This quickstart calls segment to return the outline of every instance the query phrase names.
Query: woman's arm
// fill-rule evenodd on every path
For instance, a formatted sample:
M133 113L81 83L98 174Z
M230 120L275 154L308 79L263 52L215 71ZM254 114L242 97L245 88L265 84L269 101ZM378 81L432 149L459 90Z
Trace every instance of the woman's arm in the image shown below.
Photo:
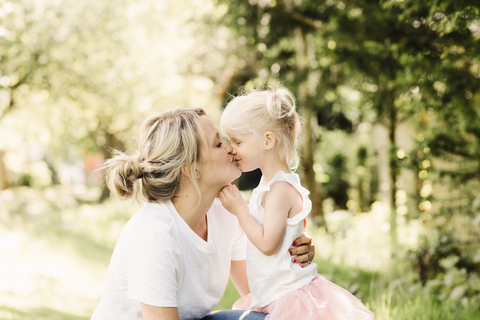
M237 290L240 294L242 296L244 296L251 292L250 291L248 283L246 268L246 260L241 260L239 261L231 261L231 267L230 276Z
M144 320L179 320L178 312L176 307L162 307L154 306L142 303L141 302L142 307L143 317Z

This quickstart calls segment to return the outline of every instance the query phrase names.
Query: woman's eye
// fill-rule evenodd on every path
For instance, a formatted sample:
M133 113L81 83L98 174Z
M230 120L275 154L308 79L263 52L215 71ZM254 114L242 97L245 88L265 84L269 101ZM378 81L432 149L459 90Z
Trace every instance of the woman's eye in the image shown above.
M223 144L224 143L220 142L217 144L217 147L221 147Z

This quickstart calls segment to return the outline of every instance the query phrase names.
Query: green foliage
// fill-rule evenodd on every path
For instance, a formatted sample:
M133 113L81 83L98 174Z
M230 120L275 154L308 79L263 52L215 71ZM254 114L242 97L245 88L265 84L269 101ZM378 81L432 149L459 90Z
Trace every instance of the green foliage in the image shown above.
M461 261L474 259L479 243L479 210L477 193L480 187L479 164L480 127L478 120L480 113L480 48L477 43L480 38L479 1L417 1L413 0L359 1L241 1L227 0L218 2L228 8L222 22L234 32L238 58L251 62L245 67L235 68L241 76L232 78L231 87L238 87L246 83L265 84L274 79L290 86L299 99L301 107L315 110L319 124L323 128L314 132L318 140L316 175L331 195L338 189L346 196L348 187L338 188L346 175L353 186L366 177L375 182L374 170L365 169L364 156L351 154L352 144L346 145L348 138L341 137L332 143L331 138L336 136L323 129L338 129L360 135L359 125L383 124L389 131L388 162L391 180L390 203L396 203L396 182L402 170L411 170L415 176L409 219L420 219L434 238L439 227L459 249L460 253L437 252L437 240L433 238L414 255L420 265L433 263L424 282L444 276L446 272L439 261L453 254ZM405 122L412 128L415 147L408 155L397 146L398 125ZM436 284L436 292L456 291L456 297L463 290L441 281ZM467 281L466 296L476 296L475 280ZM434 262L430 260L422 262L422 254L431 250L438 259ZM378 164L374 161L367 161L367 166L373 168ZM468 271L469 277L476 279L476 271ZM335 166L341 157L347 165ZM361 170L351 163L358 162ZM390 223L397 223L394 216Z
M76 198L74 194L59 186L37 190L26 187L18 187L0 192L0 198L2 202L0 209L0 219L13 230L20 228L26 231L32 236L50 238L65 238L65 243L70 242L78 253L100 257L108 262L109 256L123 225L128 220L138 205L126 206L116 199L111 200L100 205L86 199ZM98 187L88 190L90 197L95 200L100 189Z
M348 182L344 178L344 172L346 172L346 157L342 154L336 154L327 162L328 168L326 171L330 178L328 182L324 183L325 189L328 193L329 196L333 198L337 206L341 209L346 210L347 206L348 196L347 191L350 186Z
M410 213L404 218L422 222L427 231L426 240L409 255L414 281L407 281L405 292L395 288L388 289L387 281L379 275L365 275L360 272L322 269L330 277L369 301L380 319L451 319L457 311L458 318L475 318L472 310L458 306L478 303L480 218L480 126L478 122L480 114L480 6L476 0L417 1L413 0L351 1L235 0L164 2L148 0L133 3L128 1L12 1L0 0L0 151L6 151L5 163L17 165L8 177L14 188L1 194L0 217L4 225L25 225L29 232L36 235L53 234L71 244L81 256L91 254L103 262L114 244L118 227L128 218L115 215L121 209L109 202L103 207L94 207L89 201L99 195L99 189L78 199L51 185L58 181L58 163L73 163L87 155L101 153L108 158L110 148L131 149L139 123L147 114L182 104L212 106L208 113L218 118L218 101L211 97L216 93L223 104L240 88L280 82L293 91L299 102L299 111L312 110L314 124L311 147L316 146L312 172L331 194L340 189L337 199L355 199L353 189L370 201L360 204L364 209L376 198L381 162L373 144L372 127L381 124L390 130L390 146L386 147L392 180L402 171L409 170L415 174ZM397 147L400 123L408 123L416 146L405 154ZM33 149L39 146L42 150L31 162L9 158L11 150ZM20 318L28 315L6 307L0 309ZM46 310L30 310L38 318L44 317ZM94 220L97 210L104 212L104 219ZM52 318L65 316L51 313Z
M428 292L440 302L447 301L461 305L479 305L480 299L480 251L478 250L472 255L471 249L465 247L465 243L452 235L451 230L445 231L436 230L433 235L428 239L424 238L418 249L410 251L408 257L412 264L420 282L425 286L425 290Z
M204 3L190 6L188 0L178 3L161 3L151 0L134 3L127 1L74 1L68 0L59 2L30 0L9 2L2 0L0 6L2 17L0 31L0 120L16 131L23 141L39 144L46 149L50 162L65 161L72 162L89 154L102 153L105 158L110 156L109 148L124 149L133 149L132 135L136 134L140 121L150 114L182 104L210 106L213 95L213 82L207 77L191 71L189 66L198 60L192 53L192 48L196 47L195 33L199 24L197 20L203 13L199 9ZM0 149L13 149L9 142L0 140ZM218 73L217 69L211 68L212 73ZM24 130L27 122L29 130Z
M394 290L388 290L378 294L377 298L372 304L372 309L376 315L376 319L383 320L405 320L409 319L422 320L436 320L440 319L445 320L449 320L464 319L468 320L478 319L478 306L458 307L454 304L448 303L440 303L433 298L418 294L413 296L405 294L405 290L398 288Z

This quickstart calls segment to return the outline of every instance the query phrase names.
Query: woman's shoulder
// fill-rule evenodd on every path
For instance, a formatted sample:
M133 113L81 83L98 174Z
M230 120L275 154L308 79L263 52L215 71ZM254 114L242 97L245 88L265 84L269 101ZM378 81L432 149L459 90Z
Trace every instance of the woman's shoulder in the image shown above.
M168 251L175 251L181 241L178 237L177 228L173 218L165 208L160 204L153 204L149 203L142 206L142 208L136 212L123 228L115 249L117 251L135 255L142 253L153 255L164 254L163 248L168 248Z
M146 203L138 210L126 224L125 229L135 230L136 232L143 233L170 232L175 225L175 219L173 215L168 208L164 203Z
M131 226L126 232L130 234L125 238L130 239L131 247L141 247L150 248L147 250L158 251L160 255L166 252L170 252L174 255L175 251L180 249L185 241L185 237L172 212L164 203L147 203L132 217ZM163 248L168 247L168 249Z

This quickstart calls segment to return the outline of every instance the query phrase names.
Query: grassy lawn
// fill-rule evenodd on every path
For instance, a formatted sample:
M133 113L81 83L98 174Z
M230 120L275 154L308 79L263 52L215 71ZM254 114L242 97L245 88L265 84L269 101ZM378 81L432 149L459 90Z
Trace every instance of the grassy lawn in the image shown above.
M478 320L480 316L478 308L470 307L464 308L451 303L441 303L430 297L419 294L413 295L407 294L406 290L400 285L393 289L386 276L375 272L368 272L330 265L326 261L322 261L318 271L328 276L330 280L336 283L343 283L346 287L350 284L349 290L355 293L357 297L364 296L361 299L375 314L377 320ZM229 282L225 295L214 310L229 309L239 296L233 284L233 283Z
M44 206L46 213L16 215L5 211L8 206L0 208L0 217L4 223L0 227L0 319L45 320L69 319L74 320L89 319L97 305L103 290L106 272L111 254L117 238L125 223L139 207L112 200L100 205L83 204L74 206L68 200L65 207ZM391 263L387 240L388 234L383 226L386 217L381 206L369 213L351 217L339 215L330 217L330 234L309 229L316 245L316 261L319 272L335 283L349 290L365 303L376 315L376 320L479 319L479 309L471 307L460 307L450 303L439 303L433 298L423 294L421 288L414 290L405 280L408 275L407 268L401 263L402 267ZM229 309L240 296L230 282L223 298L215 309ZM405 247L415 243L416 226L405 224L398 229ZM38 201L32 195L30 201ZM21 203L12 198L14 203Z

